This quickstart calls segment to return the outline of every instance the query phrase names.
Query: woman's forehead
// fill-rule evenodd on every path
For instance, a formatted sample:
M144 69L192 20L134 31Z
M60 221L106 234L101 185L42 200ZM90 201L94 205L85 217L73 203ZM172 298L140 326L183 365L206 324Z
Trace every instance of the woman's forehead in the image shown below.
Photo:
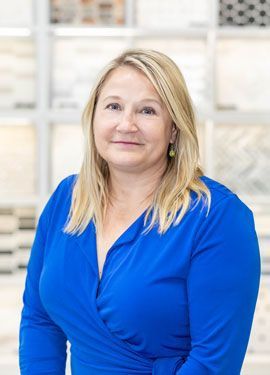
M158 93L149 78L143 73L132 67L124 66L123 67L119 67L110 72L103 85L100 92L100 96L104 97L109 95L114 96L121 96L121 92L136 93L143 97L145 96L149 97L149 96L156 100L161 101L161 99Z

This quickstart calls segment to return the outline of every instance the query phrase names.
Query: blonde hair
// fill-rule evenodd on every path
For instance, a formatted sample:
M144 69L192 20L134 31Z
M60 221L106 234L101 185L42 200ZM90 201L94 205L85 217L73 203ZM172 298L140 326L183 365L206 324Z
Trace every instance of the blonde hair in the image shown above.
M144 225L151 216L151 219L147 230L152 229L157 223L159 233L165 233L170 226L179 224L190 205L191 201L190 192L194 191L197 195L197 205L201 198L205 198L208 205L208 214L211 202L211 196L209 188L198 178L204 174L199 164L199 147L196 129L194 112L191 99L183 76L176 64L166 55L158 51L145 49L128 49L108 64L102 71L93 87L87 104L82 115L82 124L85 142L85 151L81 168L73 187L72 198L68 219L64 232L74 234L83 232L89 223L93 219L97 229L101 228L109 198L108 184L109 172L106 161L98 153L94 142L93 121L96 104L105 81L108 79L109 74L119 67L124 66L132 67L143 73L152 83L165 105L177 130L174 146L176 154L173 158L168 157L167 167L159 185L154 193L151 204L146 212Z

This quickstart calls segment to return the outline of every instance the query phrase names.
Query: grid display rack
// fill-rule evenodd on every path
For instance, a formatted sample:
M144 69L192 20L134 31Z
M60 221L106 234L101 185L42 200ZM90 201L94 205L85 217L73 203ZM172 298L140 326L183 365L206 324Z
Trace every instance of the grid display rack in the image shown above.
M0 0L0 171L0 272L11 272L26 267L35 230L36 221L46 201L62 177L78 171L82 158L83 143L80 122L82 110L87 101L93 80L104 64L127 47L147 47L165 52L176 61L183 73L194 102L198 123L198 132L201 149L201 162L207 175L227 185L239 195L253 210L262 253L262 295L269 293L270 287L266 276L270 274L270 84L270 0L169 0L165 1L147 0L51 0L11 0L7 2ZM269 353L269 321L269 316L267 321L261 318L256 323L261 333L251 339L250 350ZM269 314L269 299L262 297L259 302L262 310Z

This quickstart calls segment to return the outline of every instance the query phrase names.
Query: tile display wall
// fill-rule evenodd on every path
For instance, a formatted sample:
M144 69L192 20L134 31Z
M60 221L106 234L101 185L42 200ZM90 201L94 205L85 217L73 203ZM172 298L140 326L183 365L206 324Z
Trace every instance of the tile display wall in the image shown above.
M8 1L4 0L0 0L0 26L28 26L32 24L33 15L32 4L32 0L10 0Z
M112 40L111 38L106 41L106 51L98 40L89 39L67 38L55 39L53 56L54 60L54 66L52 82L52 108L82 108L85 104L96 76L103 66L124 49L127 48L127 44L119 39ZM209 100L208 93L209 68L207 62L206 46L203 40L187 40L176 38L165 39L155 38L138 38L134 43L134 47L148 48L157 49L169 55L177 63L183 74L195 105L199 108L205 109Z
M199 161L200 165L204 168L206 162L205 147L205 123L199 121L199 119L196 119L196 126L197 134L199 145L200 154Z
M135 2L135 23L140 27L172 27L176 28L204 26L208 23L209 17L209 0L167 0L167 2L151 0L139 0ZM125 24L125 0L110 0L96 1L90 0L86 1L72 0L51 0L51 21L54 23L67 23L99 25L121 25Z
M270 276L265 276L261 281L258 299L256 307L256 311L254 317L251 334L248 347L248 353L253 353L268 354L269 356L270 350L270 321L269 317L270 313Z
M127 48L127 43L121 39L114 39L108 38L108 40L92 39L66 38L62 38L54 41L53 50L54 63L53 67L52 88L52 107L65 109L70 108L80 109L84 107L89 96L92 85L97 75L105 64L108 62L124 49ZM106 49L103 48L106 43Z
M157 38L138 38L134 43L136 47L156 49L166 54L174 60L180 69L183 75L191 95L193 101L197 108L204 109L207 105L209 99L208 95L209 75L205 41L201 40L186 40L178 38L163 39Z
M35 127L28 125L0 125L0 195L2 200L13 197L19 197L24 198L32 196L36 193L36 167L37 153Z
M265 235L261 235L259 238L260 251L261 263L261 271L263 275L270 275L270 250L269 252L270 246L270 234L266 232L269 230L269 222L266 217L265 224L266 231L265 229ZM259 218L255 217L255 224L258 225L258 219ZM260 216L260 222L263 217L263 215ZM268 213L270 209L270 208L268 208Z
M270 0L219 0L219 26L255 26L259 27L270 26Z
M138 27L174 28L195 27L206 26L209 21L209 14L210 10L209 8L210 2L207 0L169 0L165 1L147 0L138 0L135 2L136 6L136 23Z
M82 161L83 153L83 134L80 125L64 124L52 124L51 127L51 152L52 174L52 179L51 183L52 191L54 190L60 181L62 179L68 175L79 172Z
M214 130L213 148L214 172L216 178L226 184L236 192L250 196L254 201L270 196L270 188L269 181L267 176L270 176L270 126L264 125L247 125L217 124ZM264 207L269 210L269 205Z
M270 68L269 58L270 44L270 39L229 39L219 41L217 47L216 83L217 97L217 107L220 109L230 109L262 111L270 110L270 76L269 72Z
M1 39L0 48L0 74L1 78L0 83L0 109L18 109L33 108L35 105L35 72L36 68L33 43L30 39L24 38L7 38Z
M0 208L0 274L13 272L17 270L26 268L29 259L30 251L33 241L35 232L36 222L35 208L31 207L10 207L8 208Z
M233 110L237 117L238 111L256 111L260 117L260 111L270 111L270 87L269 62L270 40L268 31L270 24L270 0L169 0L165 1L147 0L134 0L133 18L134 24L144 36L127 37L123 31L123 37L64 37L57 33L63 26L82 26L81 31L93 26L102 31L102 27L124 27L126 23L127 6L132 2L121 0L48 0L50 12L47 25L31 29L33 36L28 38L0 37L0 114L6 110L30 109L34 116L41 110L36 102L37 60L35 45L36 30L44 36L45 50L50 52L48 68L50 75L49 89L50 107L43 125L48 127L49 151L42 146L42 152L49 153L42 159L48 161L49 196L64 176L80 171L83 153L83 138L80 124L70 124L67 109L73 109L72 113L81 112L89 96L92 84L101 68L124 49L132 46L156 49L168 54L178 65L184 76L196 110L210 113L204 123L198 123L198 133L202 165L207 164L209 168L205 171L209 176L225 184L239 195L254 211L265 224L265 233L259 239L262 257L262 282L248 352L269 354L270 347L269 320L269 304L270 236L269 227L270 197L269 170L270 148L270 123L236 124L220 120L216 123L211 116L215 110ZM23 125L11 124L0 124L0 200L11 199L16 203L0 205L0 273L11 272L26 267L33 242L38 214L33 204L21 202L37 195L38 172L46 169L37 156L39 146L35 127L29 124L27 120ZM0 27L13 26L35 26L35 11L41 2L29 0L0 0ZM251 38L245 38L238 30L251 28ZM226 34L226 26L234 26L232 34ZM153 30L147 35L150 28L159 30L159 36ZM213 20L213 3L217 12ZM164 37L160 37L160 30L164 31ZM258 32L266 32L263 38ZM215 102L212 109L212 94ZM170 30L170 36L166 35L166 30ZM186 29L182 35L179 29ZM212 92L212 78L215 86Z
M96 25L123 25L125 22L125 0L51 0L51 23L64 23Z
M259 243L261 260L262 282L265 277L270 275L270 243L269 222L270 203L269 199L270 193L268 178L270 171L269 159L270 153L270 125L256 125L216 124L214 129L213 144L213 156L214 170L213 177L230 188L233 191L250 207L253 212ZM256 334L252 341L251 348L255 348L259 351L264 347L265 340L269 340L270 336L268 333L261 338L261 333L266 328L258 317L255 329ZM266 314L266 307L260 296L258 303L262 306L259 315ZM265 287L265 293L270 293L270 285ZM270 319L265 319L268 325Z

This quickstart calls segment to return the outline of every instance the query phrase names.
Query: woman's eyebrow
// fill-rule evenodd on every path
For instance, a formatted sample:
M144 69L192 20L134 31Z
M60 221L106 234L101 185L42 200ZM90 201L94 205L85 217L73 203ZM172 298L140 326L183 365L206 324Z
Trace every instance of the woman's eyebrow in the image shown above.
M103 102L107 100L108 99L115 99L119 100L120 99L121 101L121 97L119 96L113 95L112 95L105 97L103 100Z
M143 99L139 101L138 102L138 103L147 102L153 102L157 104L161 107L162 107L162 103L156 99L152 98L146 98L144 99ZM109 99L123 100L122 99L120 96L115 95L111 95L106 97L103 99L103 102Z
M156 99L152 98L144 98L146 99L141 99L143 100L139 101L139 103L144 102L153 102L157 104L161 107L162 107L162 103Z

